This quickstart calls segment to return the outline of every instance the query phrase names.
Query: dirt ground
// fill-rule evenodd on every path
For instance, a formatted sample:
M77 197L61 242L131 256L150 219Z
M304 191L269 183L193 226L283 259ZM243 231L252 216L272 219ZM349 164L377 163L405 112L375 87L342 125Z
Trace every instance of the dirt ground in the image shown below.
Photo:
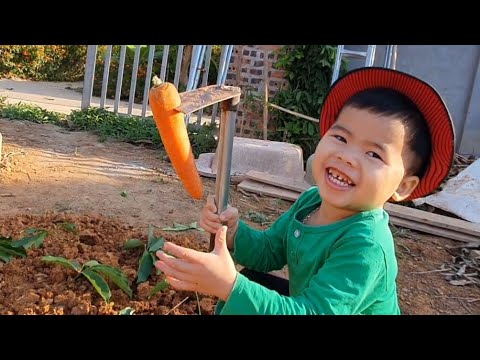
M0 236L10 236L16 239L25 236L25 230L32 227L46 229L48 233L42 248L28 249L28 257L13 260L6 264L0 261L0 314L116 314L127 306L133 308L136 314L212 314L215 300L207 296L168 289L148 298L148 294L159 279L154 272L147 282L135 286L138 264L142 249L125 250L122 245L127 239L136 238L146 242L149 225L154 225L156 233L171 241L201 250L207 250L209 235L197 230L170 232L160 230L175 223L189 224L197 220L204 202L191 199L178 180L169 163L165 162L158 151L141 146L123 143L100 143L95 135L83 132L70 132L52 125L41 125L29 122L0 119L0 131L3 136L3 149L0 167ZM480 314L480 287L474 284L455 286L449 283L439 268L452 264L454 257L452 248L462 243L401 229L396 239L399 265L398 283L401 308L404 314ZM112 301L107 305L85 277L76 277L75 271L43 262L41 256L52 255L77 260L81 263L94 259L122 270L131 282L133 295L131 299L120 289L111 283ZM238 207L244 219L255 211L267 216L271 222L292 204L269 197L246 196L231 185L231 204ZM213 179L203 178L206 194L214 192L215 184ZM76 232L66 231L64 223L75 224ZM261 227L259 223L249 222L254 226Z

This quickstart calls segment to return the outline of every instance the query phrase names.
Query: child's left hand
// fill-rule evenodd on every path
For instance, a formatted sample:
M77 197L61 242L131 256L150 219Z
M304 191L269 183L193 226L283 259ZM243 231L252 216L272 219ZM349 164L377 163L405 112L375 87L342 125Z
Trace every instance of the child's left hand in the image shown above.
M179 246L169 242L165 243L163 247L163 251L158 251L156 256L160 259L155 264L156 267L166 274L168 283L174 288L178 290L195 291L210 295L215 296L224 301L228 299L236 279L237 273L233 260L227 248L226 241L226 235L227 227L223 226L218 229L216 234L214 251L207 253L201 252ZM171 253L172 257L164 252Z

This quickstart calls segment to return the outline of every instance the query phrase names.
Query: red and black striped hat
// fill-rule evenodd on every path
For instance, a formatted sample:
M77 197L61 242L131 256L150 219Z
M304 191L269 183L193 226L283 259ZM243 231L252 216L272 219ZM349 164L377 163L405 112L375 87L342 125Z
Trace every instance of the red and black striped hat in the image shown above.
M429 84L409 74L387 68L373 67L366 67L353 70L337 80L331 87L327 95L321 112L320 123L320 133L322 137L335 121L339 112L350 97L359 92L367 89L379 87L393 89L403 94L411 99L422 113L429 127L432 141L432 155L428 169L416 188L407 200L418 198L428 195L438 188L449 173L454 160L455 136L454 127L448 109L438 92Z

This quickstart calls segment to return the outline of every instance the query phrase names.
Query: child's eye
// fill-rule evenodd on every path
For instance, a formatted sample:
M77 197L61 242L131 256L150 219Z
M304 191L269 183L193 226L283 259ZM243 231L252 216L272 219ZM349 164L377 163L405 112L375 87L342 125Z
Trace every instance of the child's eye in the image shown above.
M372 151L367 152L368 155L374 158L376 158L380 160L382 160L382 158L376 153Z
M333 135L336 139L342 142L346 143L346 139L343 137L339 135Z

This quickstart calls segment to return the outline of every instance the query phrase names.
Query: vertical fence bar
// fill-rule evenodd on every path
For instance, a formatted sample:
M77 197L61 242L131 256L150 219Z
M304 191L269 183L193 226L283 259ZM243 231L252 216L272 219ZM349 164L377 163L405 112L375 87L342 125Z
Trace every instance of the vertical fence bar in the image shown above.
M174 80L174 84L177 89L178 89L179 83L180 73L183 56L184 45L178 45L178 49L176 63L175 73Z
M264 97L263 118L263 139L266 140L268 139L268 116L269 118L268 109L269 87L268 62L268 58L269 52L265 51L264 54L264 70L263 68L264 76Z
M200 58L201 49L203 45L195 45L192 52L191 62L190 67L189 76L187 84L187 87L186 91L189 91L193 89L194 85L195 73L198 66L199 56Z
M188 81L186 89L186 91L189 91L194 89L194 85L195 77L198 66L200 60L200 56L202 51L203 45L195 45L192 52L192 56L191 61ZM189 114L185 116L185 123L188 125L190 117L190 114Z
M136 83L139 64L141 46L137 44L134 55L134 60L131 79L131 83L129 97L128 111L128 115L131 115L135 96Z
M165 81L166 77L166 74L168 63L169 49L170 45L164 45L163 48L162 58L161 71L160 77L162 81Z
M105 103L108 85L109 74L110 68L112 49L112 45L108 45L105 57L104 68L102 83L101 95L100 104L100 108L104 108L105 107Z
M220 56L218 72L216 85L221 85L222 83L223 73L225 70L227 66L227 57L230 45L227 45L222 47L221 55ZM218 108L218 104L217 103L213 105L211 121L213 123L217 122L216 121L216 116Z
M114 108L114 113L118 113L119 103L121 95L122 84L123 80L124 67L125 63L126 49L126 45L121 45L121 48L119 58L119 63L117 80L115 97Z
M205 69L202 75L202 80L201 87L204 87L208 85L208 81L209 69L211 61L211 58L213 46L211 45L207 45L206 49L205 64ZM197 125L201 125L201 121L203 116L203 108L199 110L197 117Z
M230 63L231 56L233 51L233 45L229 45L226 61L225 67L223 72L221 84L225 84L228 71ZM266 58L265 60L267 60Z
M202 45L200 52L199 58L197 64L194 79L192 89L196 89L198 86L198 84L202 70L202 68L203 60L205 56L205 52L206 46L204 45Z
M87 50L87 56L85 68L86 68L84 78L82 98L81 107L82 110L86 110L90 106L93 89L94 81L95 66L97 50L97 45L88 45Z
M390 68L395 70L396 69L397 55L397 45L392 45L392 56L391 61Z
M142 112L141 117L145 117L148 104L149 101L149 97L150 83L152 75L153 62L155 53L155 45L150 45L149 50L149 54L147 67L147 71L145 81L145 85L142 104Z

